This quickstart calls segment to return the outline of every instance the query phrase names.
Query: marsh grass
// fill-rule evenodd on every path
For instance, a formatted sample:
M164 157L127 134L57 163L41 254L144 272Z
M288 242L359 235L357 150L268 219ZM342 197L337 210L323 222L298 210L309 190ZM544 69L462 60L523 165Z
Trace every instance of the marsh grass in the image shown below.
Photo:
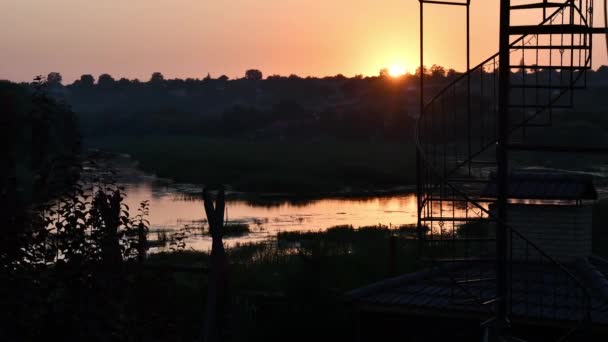
M241 244L227 250L230 266L231 293L235 304L232 310L230 324L238 326L235 334L247 334L235 340L281 340L287 338L296 341L313 340L319 336L347 339L352 331L349 327L353 322L343 295L349 290L381 280L389 276L389 256L388 241L391 236L399 236L396 252L396 269L400 274L418 269L416 242L408 237L411 232L410 227L399 227L375 226L356 228L349 225L333 227L324 232L292 232L280 234L277 239L259 243ZM209 253L184 250L179 252L152 254L146 262L150 264L171 265L208 265ZM200 275L175 274L175 286L184 286L198 283Z
M242 244L227 250L231 264L231 272L235 289L253 291L272 291L300 293L299 287L314 286L317 291L329 291L335 294L340 294L351 289L384 278L388 273L388 238L400 233L398 229L391 229L385 226L377 226L357 228L350 226L339 226L331 228L324 232L292 232L279 234L276 241L272 240L260 243ZM209 258L208 253L202 252L185 251L178 253L162 253L151 255L148 262L167 264L205 264ZM397 257L399 270L403 272L414 270L417 266L415 241L405 238L400 240Z
M157 137L112 137L91 139L86 142L88 147L102 149L109 152L128 153L139 162L140 167L145 171L180 182L203 184L228 184L237 190L262 193L281 192L308 194L312 193L343 190L347 188L362 189L385 188L415 184L415 165L414 146L406 144L339 142L333 141L309 143L303 142L285 142L277 143L191 137L166 136L161 139Z
M224 236L229 237L234 237L246 235L250 233L251 231L249 224L242 222L230 222L226 224L225 223L223 232Z

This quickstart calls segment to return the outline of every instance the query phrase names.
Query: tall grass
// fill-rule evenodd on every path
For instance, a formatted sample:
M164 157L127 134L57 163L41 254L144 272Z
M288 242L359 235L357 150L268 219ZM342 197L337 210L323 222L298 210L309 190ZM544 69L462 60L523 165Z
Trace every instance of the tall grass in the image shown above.
M395 256L397 273L412 271L418 268L416 242L410 238L412 231L411 226L394 229L384 226L376 226L357 228L347 225L333 227L324 232L282 233L274 240L260 243L242 244L227 250L230 266L230 280L233 305L228 323L237 340L282 340L303 341L317 340L319 336L341 340L354 339L350 310L343 300L343 295L346 291L386 278L390 273L389 239L394 236L399 237ZM209 253L186 251L176 253L163 253L151 255L148 260L149 264L208 265ZM176 282L182 284L195 284L197 275L179 274Z
M178 181L205 184L229 184L239 190L258 192L270 192L274 191L304 193L341 190L346 187L364 188L385 187L414 184L415 180L415 159L413 146L405 144L330 142L300 143L296 142L274 143L188 137L167 136L163 137L111 137L88 140L87 146L113 152L128 153L138 160L143 170Z

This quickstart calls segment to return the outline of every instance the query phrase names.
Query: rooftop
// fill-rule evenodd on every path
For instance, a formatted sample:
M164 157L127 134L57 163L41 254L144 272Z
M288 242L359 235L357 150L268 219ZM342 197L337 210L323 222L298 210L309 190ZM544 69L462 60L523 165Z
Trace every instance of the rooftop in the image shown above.
M597 199L598 195L593 182L593 177L589 175L565 173L539 172L514 172L509 175L508 192L508 197L512 199L528 199L551 200L593 200ZM490 176L491 182L482 190L481 197L486 198L497 198L497 192L496 177L493 172Z
M441 316L471 316L484 320L492 317L494 308L491 299L496 297L494 264L490 262L462 263L456 262L389 279L347 293L348 298L363 311L386 312L419 313L424 312ZM512 310L513 320L526 320L576 323L577 318L581 317L581 297L574 290L572 280L548 264L512 264ZM569 265L569 270L579 277L591 291L591 322L603 326L608 326L608 261L593 257ZM456 285L454 280L463 279L464 274L471 282L461 281L461 285Z

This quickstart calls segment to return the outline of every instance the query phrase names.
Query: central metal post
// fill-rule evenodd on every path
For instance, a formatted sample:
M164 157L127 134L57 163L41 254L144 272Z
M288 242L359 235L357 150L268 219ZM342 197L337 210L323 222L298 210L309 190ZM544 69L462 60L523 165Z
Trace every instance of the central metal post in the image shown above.
M509 293L509 269L508 265L509 255L509 234L507 226L508 170L508 153L507 149L509 137L509 112L508 108L510 92L510 44L509 40L510 12L510 0L501 0L500 4L499 81L498 137L496 149L497 167L497 212L498 218L496 242L497 256L496 260L497 282L497 297L496 314L498 333L509 325L509 307L508 303Z

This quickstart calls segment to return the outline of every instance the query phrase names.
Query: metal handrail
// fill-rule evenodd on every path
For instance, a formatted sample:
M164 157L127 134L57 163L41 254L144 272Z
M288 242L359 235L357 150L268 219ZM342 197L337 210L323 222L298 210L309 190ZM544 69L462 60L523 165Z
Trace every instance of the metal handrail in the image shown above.
M432 165L427 160L420 138L420 126L425 113L430 106L440 98L443 94L474 73L484 68L486 64L499 57L499 53L496 53L471 69L471 70L461 75L449 83L425 105L418 118L416 128L414 133L414 137L416 144L416 148L422 158L427 161L426 165ZM571 89L562 89L546 106L537 110L534 114L530 116L508 131L509 135L523 126L537 118L541 114L561 99ZM474 153L467 159L457 164L449 171L445 173L446 177L450 176L473 159L494 145L497 141L491 141ZM556 10L549 16L539 24L539 26L551 21L567 6L573 6L581 16L587 26L587 21L578 7L573 0L567 0L563 5ZM526 34L521 36L509 45L516 51L520 49L516 45L530 35ZM579 73L571 84L576 84L583 76ZM585 61L585 65L590 65L592 56L590 53ZM426 197L421 204L426 203Z
M416 148L420 157L419 161L425 165L437 179L431 190L425 190L420 202L420 209L427 205L431 193L436 191L440 186L445 185L451 189L453 193L480 210L481 215L486 214L489 219L497 223L503 224L505 228L517 238L522 240L542 257L564 274L582 291L582 309L584 314L579 322L588 321L590 312L590 295L589 291L579 278L575 275L562 264L549 255L533 242L529 240L519 231L507 223L501 220L493 213L484 207L450 182L449 178L457 171L496 143L496 139L492 139L478 151L469 155L467 159L458 163L448 172L438 170L434 162L430 160L421 140L421 135L423 120L430 107L436 103L442 96L475 73L484 70L485 65L499 57L498 52L450 82L444 87L422 108L416 124L415 136ZM508 131L509 135L533 120L546 110L552 108L568 91L572 91L571 87L581 79L583 73L579 73L576 77L570 79L570 86L550 98L547 104L539 108L535 113L520 122ZM549 23L567 7L571 6L579 14L581 22L588 27L588 20L573 0L567 0L556 10L542 21L539 26ZM522 42L530 34L524 34L511 43L509 47L518 51L517 44ZM584 61L585 65L580 68L589 66L591 62L591 52ZM424 77L422 68L419 77Z

